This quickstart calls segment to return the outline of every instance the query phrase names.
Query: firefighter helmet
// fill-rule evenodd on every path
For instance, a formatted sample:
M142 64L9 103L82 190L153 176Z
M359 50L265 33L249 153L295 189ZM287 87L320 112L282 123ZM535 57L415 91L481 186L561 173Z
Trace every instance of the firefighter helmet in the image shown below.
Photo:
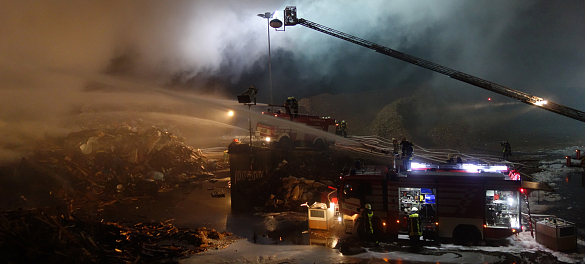
M366 209L371 210L371 205L370 204L366 204L365 207Z
M410 210L413 212L417 212L418 210L418 208L416 207L414 207Z

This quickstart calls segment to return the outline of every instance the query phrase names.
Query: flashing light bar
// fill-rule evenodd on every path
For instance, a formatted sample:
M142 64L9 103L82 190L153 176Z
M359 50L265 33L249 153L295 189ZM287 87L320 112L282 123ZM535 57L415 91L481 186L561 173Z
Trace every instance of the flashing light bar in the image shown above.
M539 106L547 105L548 102L545 100L540 100L535 102L532 104Z
M439 169L460 170L464 170L470 173L493 172L500 173L505 172L509 170L506 165L475 164L466 163L460 164L434 164L413 162L411 164L411 170L420 170Z

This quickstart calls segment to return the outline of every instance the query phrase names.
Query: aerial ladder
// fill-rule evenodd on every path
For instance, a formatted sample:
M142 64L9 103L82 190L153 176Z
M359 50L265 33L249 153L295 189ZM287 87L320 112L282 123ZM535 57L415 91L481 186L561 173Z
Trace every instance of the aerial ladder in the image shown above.
M571 118L585 122L585 112L555 103L536 96L532 95L497 84L465 73L404 53L339 31L302 18L297 18L296 6L287 6L284 11L284 26L291 26L300 25L353 43L368 48L385 55L449 76L454 79L485 89L520 101L521 102ZM278 28L282 26L282 22L276 19L269 24L273 27Z

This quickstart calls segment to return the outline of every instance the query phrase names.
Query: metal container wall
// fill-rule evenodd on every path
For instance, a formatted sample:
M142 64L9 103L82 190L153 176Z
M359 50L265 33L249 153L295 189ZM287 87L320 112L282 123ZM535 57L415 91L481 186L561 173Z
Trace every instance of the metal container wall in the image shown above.
M575 251L577 248L577 240L576 233L575 224L558 218L548 218L543 220L536 223L536 241L541 244L551 249L558 251Z

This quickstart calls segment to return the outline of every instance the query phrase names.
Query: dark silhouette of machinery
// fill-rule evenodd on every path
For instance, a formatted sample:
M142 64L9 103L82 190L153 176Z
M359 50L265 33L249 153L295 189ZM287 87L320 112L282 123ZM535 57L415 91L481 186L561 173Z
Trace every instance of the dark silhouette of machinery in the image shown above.
M353 43L373 50L382 54L449 76L454 79L518 100L521 102L571 118L585 122L585 112L555 103L536 96L532 95L500 85L450 68L410 55L404 53L339 31L310 21L302 18L297 18L297 11L295 6L287 6L284 11L284 27L291 26L300 25ZM282 23L273 23L275 28Z

